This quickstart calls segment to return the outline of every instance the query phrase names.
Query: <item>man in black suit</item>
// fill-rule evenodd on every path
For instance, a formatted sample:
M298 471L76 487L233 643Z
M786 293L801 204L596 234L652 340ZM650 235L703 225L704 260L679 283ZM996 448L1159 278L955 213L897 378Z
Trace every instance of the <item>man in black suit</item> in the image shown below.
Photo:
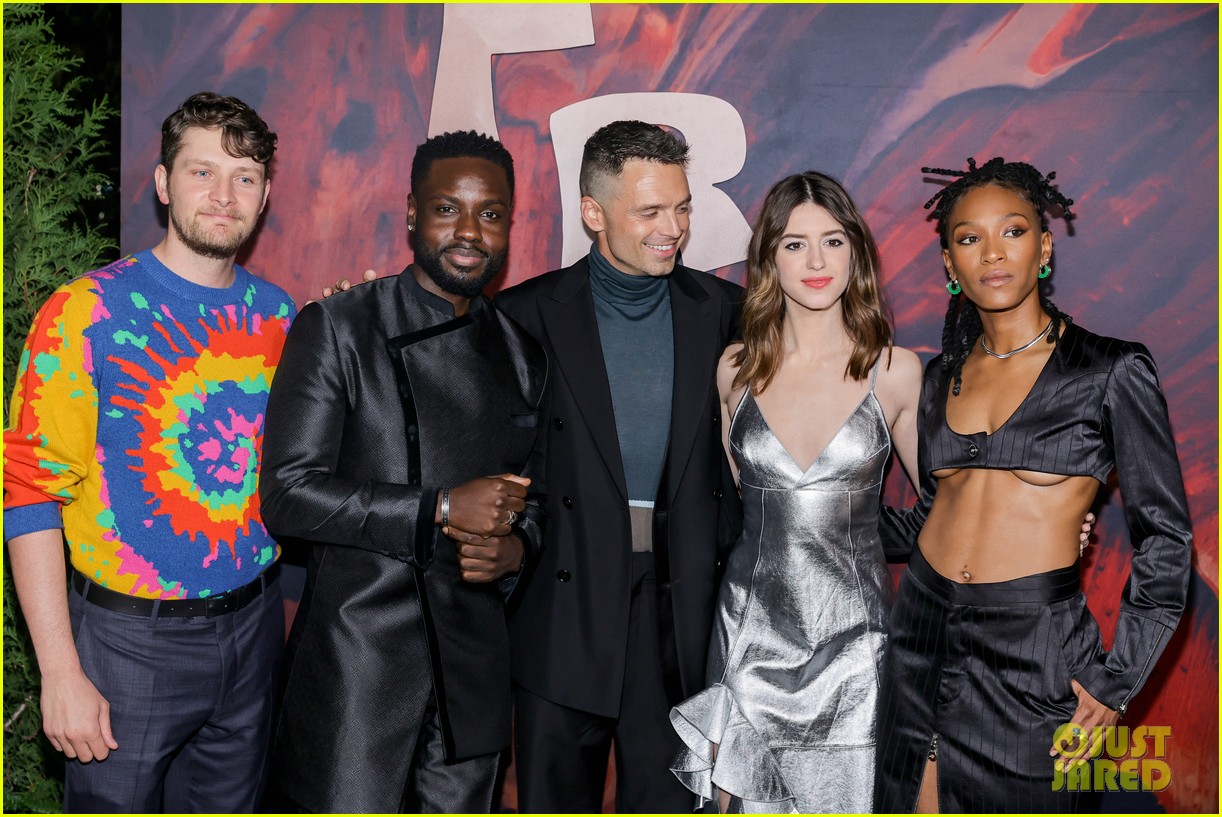
M288 643L285 688L272 757L273 784L298 807L315 812L489 812L501 751L509 744L511 704L505 600L529 554L540 547L542 508L536 498L541 460L539 422L547 365L541 346L479 294L506 258L514 179L512 159L500 143L473 132L442 134L423 143L413 160L407 218L415 262L403 272L308 305L293 325L269 398L260 487L264 520L273 533L308 540L311 546L305 590Z
M702 689L721 556L736 536L741 511L721 446L715 375L719 354L737 333L742 288L676 263L688 229L691 198L685 173L688 147L659 126L622 120L603 127L586 142L580 177L583 222L597 237L589 255L574 265L529 280L498 295L496 304L543 343L549 358L550 397L547 424L548 527L544 551L510 625L515 713L515 746L521 812L600 812L609 747L616 744L617 810L623 812L691 811L694 799L668 769L680 744L668 721L669 706Z

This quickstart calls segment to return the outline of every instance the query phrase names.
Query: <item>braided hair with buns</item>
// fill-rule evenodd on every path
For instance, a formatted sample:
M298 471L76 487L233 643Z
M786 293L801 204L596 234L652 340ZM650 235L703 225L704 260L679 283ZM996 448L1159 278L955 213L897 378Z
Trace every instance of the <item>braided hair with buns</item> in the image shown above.
M939 168L921 167L921 173L954 177L954 181L950 182L924 204L925 209L933 208L933 217L937 221L941 247L945 249L949 247L948 222L951 211L967 191L981 186L995 185L1012 191L1026 200L1035 208L1042 231L1046 232L1045 212L1051 209L1058 210L1067 221L1073 216L1070 206L1074 203L1052 186L1055 172L1045 175L1032 165L1022 162L1007 162L1001 157L995 157L978 166L973 158L968 158L968 171ZM963 365L983 330L977 306L965 296L953 295L949 301L942 336L942 365L953 377L953 394L957 396L961 391ZM1068 324L1073 319L1058 310L1047 297L1040 294L1041 307L1052 317L1052 325L1046 341L1056 345L1062 323Z

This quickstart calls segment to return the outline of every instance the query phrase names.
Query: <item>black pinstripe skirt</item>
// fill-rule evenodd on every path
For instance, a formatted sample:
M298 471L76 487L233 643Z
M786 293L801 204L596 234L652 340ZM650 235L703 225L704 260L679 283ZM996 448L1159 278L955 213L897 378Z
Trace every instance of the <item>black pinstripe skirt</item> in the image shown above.
M875 807L880 812L914 812L924 768L931 751L936 751L939 804L941 812L1069 812L1084 806L1077 794L1053 791L1054 759L1048 755L1057 727L1069 721L1078 704L1069 682L1102 648L1097 624L1085 605L1077 565L1006 582L967 584L954 583L934 571L916 548L901 584L891 617L890 638L883 665L879 720Z

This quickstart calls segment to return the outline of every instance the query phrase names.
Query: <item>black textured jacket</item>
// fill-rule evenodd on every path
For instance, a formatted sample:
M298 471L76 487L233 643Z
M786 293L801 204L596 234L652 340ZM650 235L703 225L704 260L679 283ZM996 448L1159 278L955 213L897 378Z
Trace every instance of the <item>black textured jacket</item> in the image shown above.
M311 547L305 591L288 642L284 698L274 733L273 776L285 793L312 812L385 812L398 810L426 700L435 688L447 758L462 758L499 751L510 741L509 645L502 585L467 583L460 578L455 546L433 522L438 492L481 476L513 471L533 477L530 502L517 527L530 554L537 556L543 519L539 411L545 388L546 358L539 344L482 297L459 319L444 301L422 290L407 270L306 306L293 325L269 397L260 486L263 519L274 534L307 540Z

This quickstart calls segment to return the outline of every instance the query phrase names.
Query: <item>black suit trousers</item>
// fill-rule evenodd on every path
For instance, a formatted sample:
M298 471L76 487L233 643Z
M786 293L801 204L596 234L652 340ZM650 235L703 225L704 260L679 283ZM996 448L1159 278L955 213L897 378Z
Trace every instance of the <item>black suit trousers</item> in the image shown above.
M669 768L681 745L669 721L669 705L664 691L659 656L653 553L632 554L632 579L627 656L619 717L613 718L562 706L515 685L515 750L520 813L601 813L609 750L615 745L617 813L656 813L691 812L695 806L694 796L680 784Z

